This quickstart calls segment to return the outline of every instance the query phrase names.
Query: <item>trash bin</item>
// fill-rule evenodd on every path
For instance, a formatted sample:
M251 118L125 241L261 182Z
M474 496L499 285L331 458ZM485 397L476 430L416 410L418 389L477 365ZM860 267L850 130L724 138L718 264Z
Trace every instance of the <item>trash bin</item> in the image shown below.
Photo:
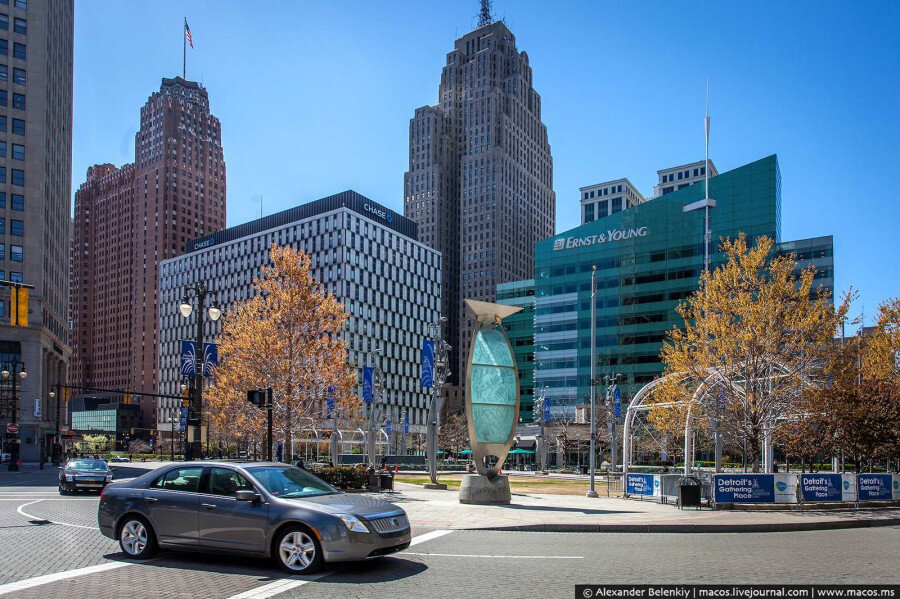
M586 475L589 473L589 466L587 465L583 465L579 468L581 468L581 474Z
M380 474L380 490L393 490L393 475L388 471L382 471Z
M686 507L692 507L701 508L701 497L702 483L699 478L692 476L686 476L679 479L678 484L678 491L677 504L680 510Z
M380 484L379 477L378 473L371 467L368 471L368 477L367 490L371 492L375 492L379 491Z

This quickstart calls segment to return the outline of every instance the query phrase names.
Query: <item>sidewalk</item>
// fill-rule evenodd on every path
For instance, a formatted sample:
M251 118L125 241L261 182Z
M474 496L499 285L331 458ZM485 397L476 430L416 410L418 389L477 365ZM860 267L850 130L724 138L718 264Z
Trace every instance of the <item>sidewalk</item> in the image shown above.
M406 510L413 526L429 528L509 530L528 530L546 532L650 532L665 533L690 532L774 532L881 526L900 526L900 508L845 510L755 512L678 509L673 506L646 501L601 497L592 499L582 496L538 494L513 494L511 505L468 505L458 503L458 491L426 490L419 486L396 482L394 492L382 493L377 497L393 502Z

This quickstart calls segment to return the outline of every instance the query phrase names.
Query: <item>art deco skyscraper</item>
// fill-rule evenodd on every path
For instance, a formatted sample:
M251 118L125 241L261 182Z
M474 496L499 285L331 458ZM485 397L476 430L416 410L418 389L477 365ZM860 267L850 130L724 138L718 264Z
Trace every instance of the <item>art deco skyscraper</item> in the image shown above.
M140 112L140 128L135 137L135 162L118 169L111 165L98 165L88 169L88 178L75 195L73 287L73 324L74 328L72 382L81 386L155 392L157 371L159 262L183 254L186 241L223 229L226 222L225 172L219 120L210 113L207 90L197 83L178 78L164 79L159 92L152 94ZM141 407L148 427L155 412L151 403Z
M534 242L553 235L555 220L555 194L552 189L553 167L546 127L541 120L541 98L534 88L527 53L517 51L515 37L502 22L488 22L457 40L442 71L438 104L417 109L410 123L409 171L404 176L405 215L418 223L420 240L443 253L442 309L448 320L447 334L453 349L450 363L457 382L463 380L472 325L464 313L463 298L494 301L497 283L533 278Z

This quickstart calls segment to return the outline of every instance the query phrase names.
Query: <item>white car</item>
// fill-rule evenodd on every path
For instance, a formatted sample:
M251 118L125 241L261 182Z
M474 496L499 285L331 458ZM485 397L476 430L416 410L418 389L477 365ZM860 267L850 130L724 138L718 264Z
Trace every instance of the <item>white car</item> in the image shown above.
M131 459L127 456L120 456L116 455L116 456L111 457L110 462L121 463L130 463Z

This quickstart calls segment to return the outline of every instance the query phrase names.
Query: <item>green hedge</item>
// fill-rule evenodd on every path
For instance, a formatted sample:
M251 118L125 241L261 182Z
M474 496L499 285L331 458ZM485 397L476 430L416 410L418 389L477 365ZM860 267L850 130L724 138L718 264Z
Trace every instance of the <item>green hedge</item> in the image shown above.
M338 466L336 467L324 467L312 470L311 472L326 482L340 489L363 489L367 487L367 473L365 469L357 466Z

